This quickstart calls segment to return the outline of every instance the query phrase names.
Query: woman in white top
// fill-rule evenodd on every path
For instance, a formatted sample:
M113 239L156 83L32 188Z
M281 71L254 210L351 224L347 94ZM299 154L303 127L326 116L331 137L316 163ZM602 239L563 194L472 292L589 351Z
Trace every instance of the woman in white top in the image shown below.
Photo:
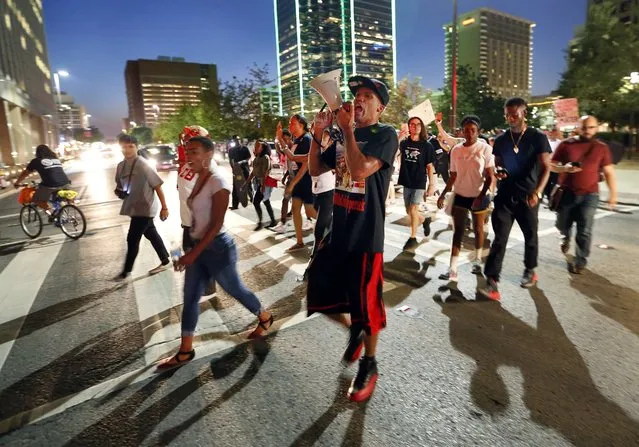
M255 294L248 290L241 280L237 270L237 249L231 236L227 234L223 224L231 190L227 182L216 167L211 168L211 161L213 154L213 142L205 137L197 136L190 139L186 147L187 163L199 177L187 201L192 214L191 236L196 245L175 263L175 269L179 271L186 270L184 285L184 302L181 327L181 346L176 354L163 360L156 368L165 369L179 366L192 360L196 356L193 347L193 339L199 315L199 302L206 284L213 278L229 295L234 297L258 318L258 326L248 337L253 338L260 336L270 328L273 323L273 315L264 309Z
M472 212L473 226L475 237L475 253L472 271L475 275L481 273L482 248L484 241L484 218L488 210L490 199L487 193L493 181L494 173L494 159L491 146L483 140L478 139L481 127L479 117L470 114L462 120L462 128L465 139L464 143L458 143L450 152L450 177L444 190L438 200L438 208L443 208L446 194L453 189L455 195L451 213L453 220L454 229L451 258L449 272L440 276L441 279L457 281L457 264L460 251L468 212Z

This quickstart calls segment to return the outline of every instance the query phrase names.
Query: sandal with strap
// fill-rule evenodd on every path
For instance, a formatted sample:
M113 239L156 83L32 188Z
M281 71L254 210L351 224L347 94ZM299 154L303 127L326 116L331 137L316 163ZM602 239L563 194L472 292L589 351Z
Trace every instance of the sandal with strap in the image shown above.
M182 366L187 363L191 361L195 358L195 350L191 350L186 352L180 351L173 356L167 359L161 363L155 368L158 370L166 370ZM183 360L180 359L180 356L188 356L187 359ZM175 359L175 363L172 363L173 359Z
M247 337L250 339L254 339L263 336L269 328L273 325L274 319L272 313L268 320L260 320L258 317L258 327Z

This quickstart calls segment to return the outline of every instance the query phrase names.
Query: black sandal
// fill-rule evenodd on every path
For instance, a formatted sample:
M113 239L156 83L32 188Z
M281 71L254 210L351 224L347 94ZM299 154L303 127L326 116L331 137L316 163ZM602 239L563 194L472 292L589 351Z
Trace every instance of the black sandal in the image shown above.
M271 314L270 318L267 320L260 320L258 316L258 327L262 329L264 331L263 332L259 334L255 333L257 332L257 328L247 337L250 339L254 339L260 337L273 325L274 319L273 315Z
M187 363L193 360L195 356L195 352L196 351L192 350L187 352L180 351L168 360L164 362L159 364L156 369L159 370L166 370L182 366ZM187 360L180 360L180 356L188 356ZM177 363L170 363L174 358Z

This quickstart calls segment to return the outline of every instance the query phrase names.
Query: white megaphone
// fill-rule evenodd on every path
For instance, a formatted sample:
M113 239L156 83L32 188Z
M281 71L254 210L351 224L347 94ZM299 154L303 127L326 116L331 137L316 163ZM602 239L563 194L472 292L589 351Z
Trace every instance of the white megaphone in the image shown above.
M331 111L335 111L339 109L343 102L340 90L340 78L342 70L341 69L337 69L330 72L322 74L316 77L310 82L310 86L317 91L324 100Z

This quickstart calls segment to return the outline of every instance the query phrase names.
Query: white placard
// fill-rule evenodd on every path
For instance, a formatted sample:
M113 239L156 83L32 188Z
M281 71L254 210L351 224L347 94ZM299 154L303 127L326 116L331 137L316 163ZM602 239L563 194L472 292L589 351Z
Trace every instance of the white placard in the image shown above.
M416 117L420 118L425 126L429 125L431 122L435 121L435 116L430 100L426 100L415 107L408 112L409 118Z

